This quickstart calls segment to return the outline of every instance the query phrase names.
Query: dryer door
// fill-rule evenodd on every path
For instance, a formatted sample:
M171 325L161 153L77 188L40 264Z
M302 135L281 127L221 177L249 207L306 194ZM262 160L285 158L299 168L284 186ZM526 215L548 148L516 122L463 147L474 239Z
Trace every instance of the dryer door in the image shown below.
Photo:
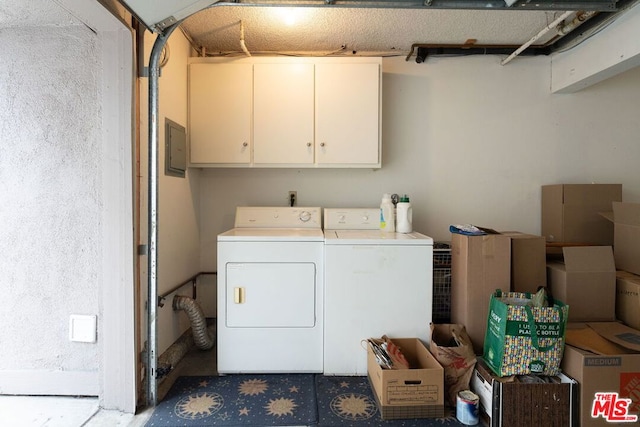
M316 320L315 306L316 282L316 267L314 263L306 262L261 262L226 263L226 327L249 328L311 328L315 326Z

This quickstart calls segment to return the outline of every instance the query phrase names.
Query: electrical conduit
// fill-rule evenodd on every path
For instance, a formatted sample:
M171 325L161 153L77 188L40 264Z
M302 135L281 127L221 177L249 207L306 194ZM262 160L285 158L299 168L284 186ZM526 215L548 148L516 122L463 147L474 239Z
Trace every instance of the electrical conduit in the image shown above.
M240 45L242 50L246 55L246 56L250 57L251 55L245 44L244 35L244 25L242 19L240 22Z

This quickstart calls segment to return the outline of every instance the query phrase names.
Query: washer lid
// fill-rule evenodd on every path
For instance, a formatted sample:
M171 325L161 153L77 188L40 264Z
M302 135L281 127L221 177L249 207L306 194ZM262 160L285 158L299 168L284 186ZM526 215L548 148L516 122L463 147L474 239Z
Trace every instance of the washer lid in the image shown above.
M348 244L383 245L414 245L433 246L433 239L430 237L417 232L405 233L390 233L379 230L325 230L325 244L330 245Z
M320 242L324 240L324 235L321 229L295 228L234 228L218 235L218 241L236 241L259 242L275 242L288 241L303 242L307 241L312 242Z

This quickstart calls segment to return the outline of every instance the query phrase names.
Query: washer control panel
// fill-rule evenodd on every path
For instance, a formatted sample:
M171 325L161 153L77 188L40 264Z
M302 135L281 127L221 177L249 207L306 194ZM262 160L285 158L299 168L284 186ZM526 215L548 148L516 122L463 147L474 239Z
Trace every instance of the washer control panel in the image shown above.
M348 229L355 230L368 230L379 229L380 221L380 208L326 208L324 211L324 230L331 230Z
M321 207L236 207L235 228L316 228L321 229L322 226Z

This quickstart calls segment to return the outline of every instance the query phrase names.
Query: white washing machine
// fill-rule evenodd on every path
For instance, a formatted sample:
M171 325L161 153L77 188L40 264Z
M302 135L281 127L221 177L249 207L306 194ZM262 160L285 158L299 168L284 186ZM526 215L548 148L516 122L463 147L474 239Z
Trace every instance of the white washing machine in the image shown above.
M430 337L429 325L432 319L432 273L433 239L417 232L404 234L379 231L379 209L324 209L325 257L325 288L324 375L367 375L365 339L387 335L392 338L419 338L428 344Z
M217 364L219 373L308 373L323 372L323 312L324 274L323 261L324 239L321 224L321 208L287 207L237 207L234 228L218 236L218 342Z

